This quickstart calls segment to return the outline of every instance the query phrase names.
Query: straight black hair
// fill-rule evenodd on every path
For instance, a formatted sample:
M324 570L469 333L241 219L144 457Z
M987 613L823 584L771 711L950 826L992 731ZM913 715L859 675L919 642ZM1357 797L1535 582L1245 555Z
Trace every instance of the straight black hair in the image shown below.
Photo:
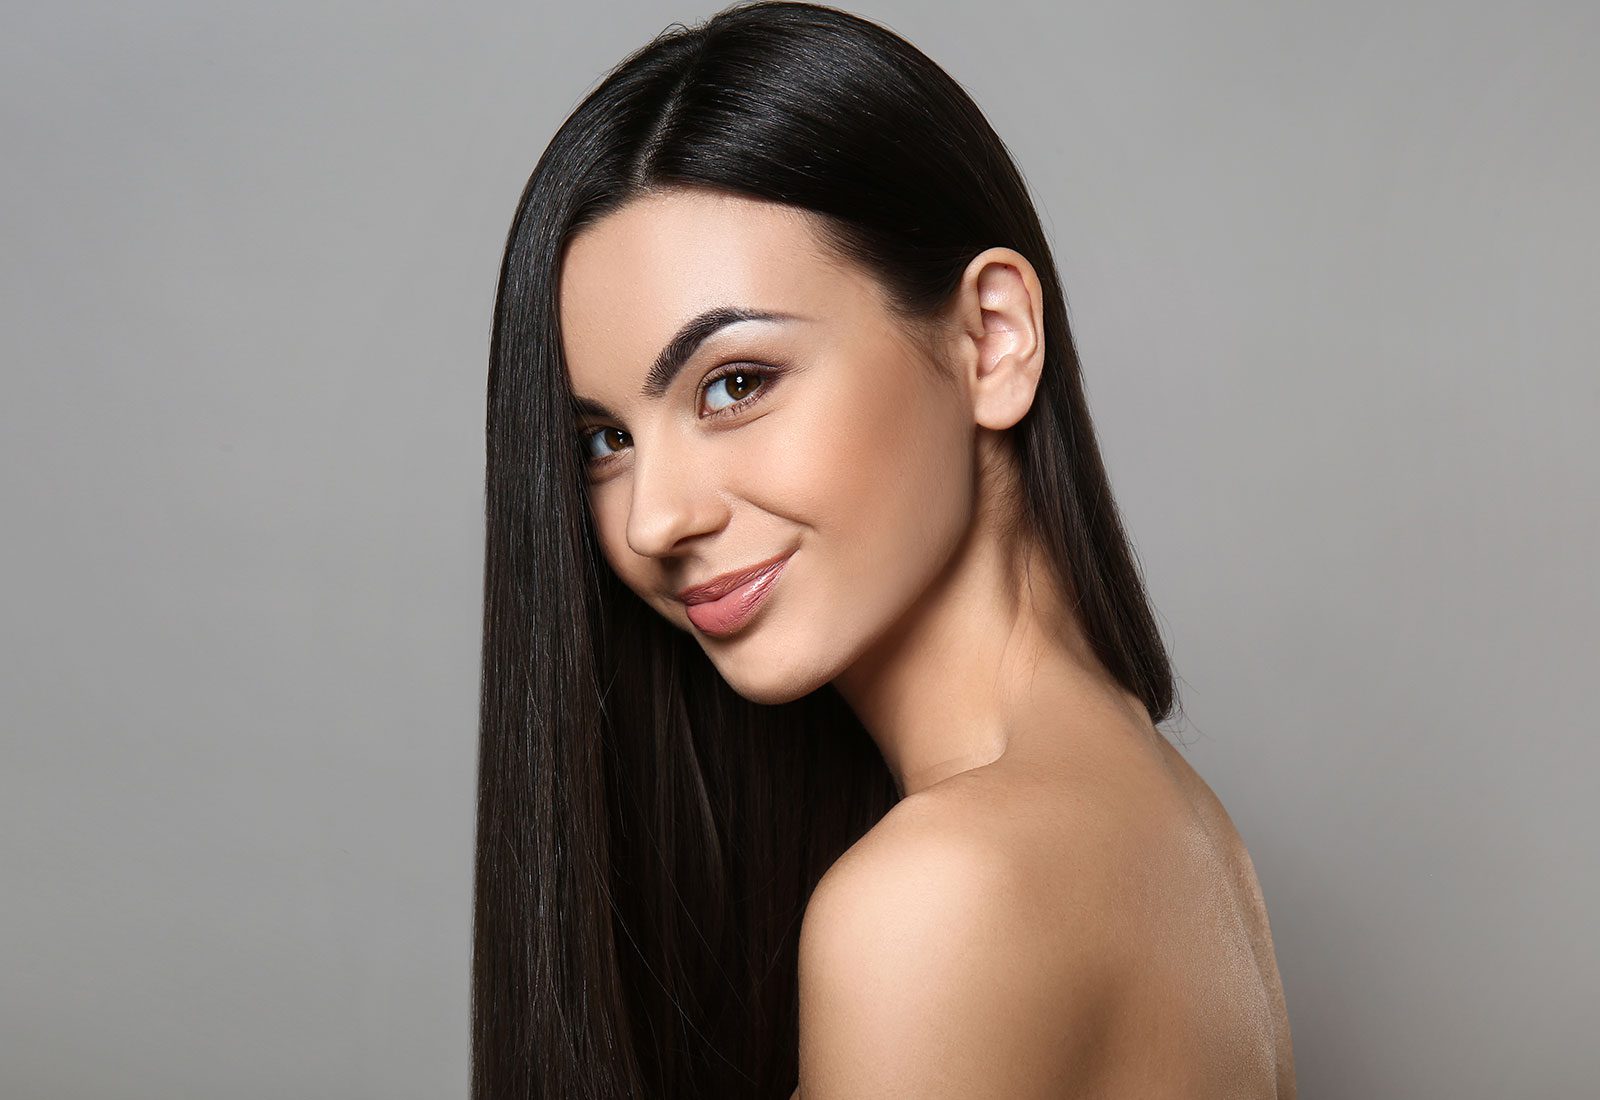
M889 29L835 8L796 2L739 3L690 28L676 23L615 66L568 117L541 156L519 199L506 243L493 314L486 415L486 537L471 1022L473 1098L787 1097L797 1082L797 939L801 913L823 871L897 802L899 790L866 731L830 685L786 705L758 706L731 690L697 644L624 586L602 558L589 511L558 322L558 267L571 236L635 197L668 188L708 188L811 211L831 246L882 281L898 317L927 319L949 300L969 259L990 246L1011 246L1033 262L1044 294L1045 364L1030 413L1010 431L1025 493L1017 511L1058 572L1096 655L1159 724L1174 706L1173 675L1099 455L1054 262L1023 179L1004 145L966 92L934 62Z

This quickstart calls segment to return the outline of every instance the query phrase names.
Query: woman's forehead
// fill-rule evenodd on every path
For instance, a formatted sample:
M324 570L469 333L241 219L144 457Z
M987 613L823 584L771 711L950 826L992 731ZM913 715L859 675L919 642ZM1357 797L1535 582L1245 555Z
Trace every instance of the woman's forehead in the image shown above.
M574 236L563 259L559 292L562 335L569 366L575 380L589 371L607 371L607 362L648 363L686 320L714 307L729 306L841 318L862 307L861 277L826 251L803 212L777 204L711 193L675 192L633 200Z
M804 215L789 207L731 196L682 192L636 199L579 232L568 245L561 272L562 309L578 318L597 306L610 314L626 299L684 302L693 295L748 299L761 292L802 292L823 288L836 264L822 249Z

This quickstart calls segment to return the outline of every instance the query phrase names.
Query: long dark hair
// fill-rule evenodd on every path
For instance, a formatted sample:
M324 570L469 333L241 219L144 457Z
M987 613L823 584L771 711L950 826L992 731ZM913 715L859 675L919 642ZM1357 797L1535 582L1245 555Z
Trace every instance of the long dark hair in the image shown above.
M1026 493L1020 511L1070 591L1083 629L1107 670L1161 722L1174 706L1173 675L1097 449L1055 265L1025 185L1006 148L962 87L920 51L884 27L837 9L798 2L730 6L694 28L675 24L617 65L564 122L536 165L516 207L498 278L487 389L486 547L472 989L473 1098L787 1097L797 1081L797 938L802 910L822 872L896 803L899 791L872 741L830 684L783 706L755 705L730 689L698 646L624 586L601 557L587 502L558 324L558 264L573 233L648 190L697 186L813 211L831 244L881 280L901 316L926 319L950 298L969 259L992 245L1012 246L1033 262L1043 290L1046 361L1031 412L1011 431Z

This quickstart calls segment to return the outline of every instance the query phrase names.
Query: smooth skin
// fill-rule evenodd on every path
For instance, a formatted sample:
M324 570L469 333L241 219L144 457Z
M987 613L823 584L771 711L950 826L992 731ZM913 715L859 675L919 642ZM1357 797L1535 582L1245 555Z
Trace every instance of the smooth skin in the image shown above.
M938 323L913 331L895 317L873 278L825 249L808 212L705 190L672 189L634 200L576 235L563 258L559 310L571 390L589 409L576 422L574 440L588 459L588 498L605 560L634 592L700 644L731 687L758 703L788 702L832 681L871 735L905 797L825 874L802 916L799 958L799 1088L805 1100L1074 1097L1292 1098L1295 1093L1289 1026L1264 904L1246 848L1215 795L1094 656L1036 547L1007 533L1018 490L1006 434L1030 409L1044 362L1042 297L1035 269L1018 251L997 246L975 255ZM722 639L698 631L674 595L680 588L792 549L790 561L749 625ZM676 369L658 393L645 393L647 374L687 322L719 306L768 312L788 319L736 321L677 344Z

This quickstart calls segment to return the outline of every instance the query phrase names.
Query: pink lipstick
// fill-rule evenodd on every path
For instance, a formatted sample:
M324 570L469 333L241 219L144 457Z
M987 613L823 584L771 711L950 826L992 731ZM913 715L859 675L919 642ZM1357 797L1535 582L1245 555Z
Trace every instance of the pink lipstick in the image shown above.
M693 594L686 600L688 617L694 625L704 633L718 637L730 635L744 626L753 616L771 590L791 555L786 553L782 558L737 574L733 586L714 598L706 598L706 593ZM713 591L725 585L715 585Z

